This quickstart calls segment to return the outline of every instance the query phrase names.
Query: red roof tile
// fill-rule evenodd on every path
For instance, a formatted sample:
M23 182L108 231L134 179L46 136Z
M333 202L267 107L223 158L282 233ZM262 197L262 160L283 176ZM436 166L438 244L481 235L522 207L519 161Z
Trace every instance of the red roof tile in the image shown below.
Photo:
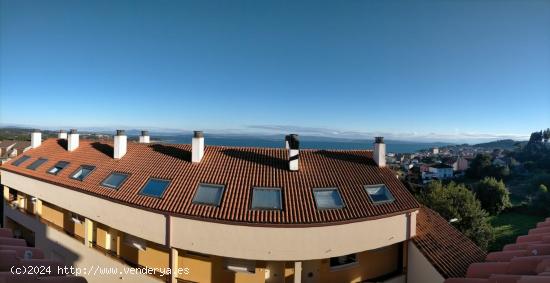
M419 205L415 199L395 176L391 168L378 168L372 159L372 152L365 150L300 150L300 171L289 172L287 150L275 148L259 148L207 146L201 163L191 163L191 145L181 144L150 144L128 143L128 153L119 161L112 158L113 149L110 142L98 142L81 140L79 148L72 152L65 151L64 140L48 139L41 146L26 152L32 159L16 167L9 162L3 165L1 169L128 204L183 216L218 221L238 222L256 224L299 224L322 225L332 222L346 222L386 216L417 209ZM250 210L251 190L252 186L281 187L283 194L283 209L279 211ZM338 187L346 206L338 210L317 210L311 188ZM224 184L225 190L220 207L193 204L192 199L199 183ZM387 186L395 198L394 203L373 204L364 189L364 185L382 183ZM170 179L171 183L161 199L138 194L149 177ZM128 180L117 190L104 187L99 184L114 171L130 173ZM82 164L97 166L95 170L82 182L68 177ZM62 160L71 162L69 166L56 175L46 173L55 163ZM25 167L39 157L49 158L47 162L34 171Z
M489 253L484 262L471 264L465 278L455 278L447 279L444 283L472 283L476 282L499 283L550 283L550 232L547 227L550 227L550 217L546 221L539 223L536 228L530 230L528 235L518 237L515 244L506 245L502 251Z
M444 278L464 276L469 265L474 262L485 259L486 253L477 246L468 238L455 228L446 220L434 211L426 207L422 207L417 216L417 235L412 239L418 248Z

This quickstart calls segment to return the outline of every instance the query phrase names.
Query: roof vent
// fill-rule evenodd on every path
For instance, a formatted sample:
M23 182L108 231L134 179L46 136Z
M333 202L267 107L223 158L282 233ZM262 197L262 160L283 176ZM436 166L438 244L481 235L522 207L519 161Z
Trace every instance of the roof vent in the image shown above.
M141 135L139 137L139 143L150 143L150 139L149 132L144 130L145 131L141 131Z
M113 158L118 159L122 158L126 153L127 151L127 137L124 130L117 130L114 139L114 154Z
M31 133L31 146L33 149L39 147L41 144L41 134L40 130L36 129Z
M58 139L65 139L66 141L67 137L67 132L64 130L59 130L58 135Z
M373 158L378 167L385 167L386 165L386 146L384 142L383 137L375 137L374 149L373 154Z
M294 171L298 171L299 167L299 144L298 135L296 134L292 134L287 136L288 138L289 161L289 170Z
M192 162L196 163L200 162L204 154L204 136L202 131L194 131L194 135L192 139Z
M77 133L77 129L71 129L68 135L67 140L67 150L71 152L72 151L76 150L79 146L79 134Z

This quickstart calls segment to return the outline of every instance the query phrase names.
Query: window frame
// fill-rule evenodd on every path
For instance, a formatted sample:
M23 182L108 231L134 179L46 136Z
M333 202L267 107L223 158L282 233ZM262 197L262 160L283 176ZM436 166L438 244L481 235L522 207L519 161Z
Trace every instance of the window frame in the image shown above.
M70 178L78 181L82 182L95 171L96 167L91 165L80 165L70 176ZM82 169L88 169L91 171L82 179L80 179L73 176L77 175L75 174L80 171Z
M123 172L117 171L113 171L105 177L101 182L100 185L107 188L117 190L124 185L125 182L127 181L131 174ZM125 177L119 185L115 187L107 184L105 184L106 180L114 174L123 175L125 175Z
M199 183L195 192L193 196L192 201L193 204L204 205L212 206L216 207L220 207L224 195L225 189L225 185L221 184L203 183ZM216 204L212 203L202 202L194 200L197 196L201 187L202 186L207 186L221 188L221 191L220 196L217 203Z
M385 184L374 184L370 185L364 185L364 189L368 196L372 204L377 205L379 204L392 203L395 201L395 198L389 189ZM370 192L369 194L369 189L373 189L381 187L385 190L385 196L390 199L379 201L375 201L372 196Z
M264 211L282 211L283 209L283 195L282 188L280 187L271 187L253 186L251 192L250 208L251 210ZM279 208L261 207L254 207L254 193L256 189L261 190L269 190L278 191L280 196L279 201Z
M45 172L49 173L47 174L57 175L62 171L67 168L70 164L70 162L62 160L57 162ZM49 172L53 169L58 167L57 165L62 162L66 163L66 165L62 168L56 172L55 173Z
M48 162L48 159L44 157L40 157L33 162L25 167L27 169L35 171L41 166L45 163ZM29 168L34 165L36 167L33 168ZM35 165L37 162L41 162L36 165Z
M312 191L313 196L317 210L322 210L320 211L327 210L336 210L343 209L347 206L344 200L340 191L339 187L326 187L324 188L313 188ZM318 191L336 191L340 200L342 205L338 207L320 207L315 194Z
M18 167L22 164L26 162L31 159L32 159L32 157L27 155L24 155L14 160L11 164L12 165L16 167Z
M160 178L153 177L149 177L146 181L142 186L138 193L140 195L149 197L153 197L158 199L162 199L166 191L169 187L171 185L171 181L173 180ZM143 191L147 185L151 180L154 180L167 181L168 183L164 189L161 195L159 196L144 193Z

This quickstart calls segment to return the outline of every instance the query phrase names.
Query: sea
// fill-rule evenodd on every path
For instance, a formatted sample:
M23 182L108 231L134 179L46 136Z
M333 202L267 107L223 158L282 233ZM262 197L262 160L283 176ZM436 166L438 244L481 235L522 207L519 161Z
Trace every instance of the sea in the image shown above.
M284 136L277 137L269 136L263 137L234 135L214 136L205 135L205 145L239 146L246 147L272 147L270 148L284 147ZM300 136L300 148L317 149L373 149L373 140L338 139L336 138L314 137ZM435 147L441 147L453 144L438 142L413 142L407 141L385 140L387 152L396 153L411 153ZM191 135L180 135L176 136L164 136L152 137L153 140L157 140L168 143L174 143L189 144L191 140Z

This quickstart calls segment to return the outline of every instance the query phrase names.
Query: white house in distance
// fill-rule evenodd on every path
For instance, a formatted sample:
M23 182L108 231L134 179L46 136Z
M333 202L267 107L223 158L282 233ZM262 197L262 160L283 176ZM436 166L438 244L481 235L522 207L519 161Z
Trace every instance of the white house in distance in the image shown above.
M437 164L430 165L427 172L422 172L422 179L426 182L435 179L439 180L443 180L448 179L453 177L453 166L441 163L437 163Z

